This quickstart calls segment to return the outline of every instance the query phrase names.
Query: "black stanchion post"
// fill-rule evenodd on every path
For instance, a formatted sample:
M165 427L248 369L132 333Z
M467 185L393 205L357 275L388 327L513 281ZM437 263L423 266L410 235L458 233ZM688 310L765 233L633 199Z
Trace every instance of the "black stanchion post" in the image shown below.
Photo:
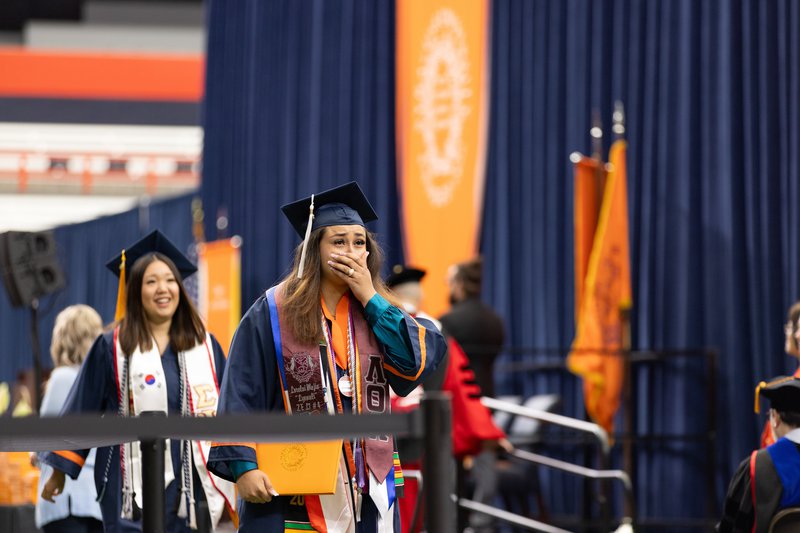
M31 346L33 355L34 371L33 396L33 403L32 407L35 413L40 414L42 395L42 371L41 352L39 339L38 320L38 299L34 299L30 304L31 314Z
M142 523L143 531L150 533L165 533L165 479L164 475L165 469L165 441L162 437L153 439L143 439L140 443L142 458L142 500L143 504L142 515ZM152 411L142 412L142 416L166 416L165 412Z
M423 414L424 440L424 450L423 477L425 485L425 514L427 531L439 533L455 533L456 506L452 498L454 479L451 436L451 411L449 394L441 392L426 392L421 402L421 409Z

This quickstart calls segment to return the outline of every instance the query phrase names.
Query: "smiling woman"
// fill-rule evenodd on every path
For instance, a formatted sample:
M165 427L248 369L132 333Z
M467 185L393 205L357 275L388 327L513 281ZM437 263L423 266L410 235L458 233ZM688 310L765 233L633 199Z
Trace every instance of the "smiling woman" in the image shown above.
M182 280L196 271L196 267L160 232L155 231L124 250L106 265L120 280L117 322L113 330L98 337L90 350L61 414L96 412L135 417L148 410L183 416L212 416L216 414L219 383L224 371L224 355L216 339L208 333L184 289ZM210 443L206 441L172 441L165 463L167 531L176 532L197 528L197 502L207 502L212 523L216 525L225 511L233 512L233 485L208 473L204 466ZM106 530L114 530L139 519L142 502L142 487L139 445L133 444L97 449L97 487ZM42 498L51 502L63 490L65 474L75 479L83 466L88 450L80 451L56 451L45 455L42 461L56 469L42 490ZM203 401L198 401L195 391L203 391Z
M144 273L142 289L142 302L147 320L153 325L159 324L171 320L172 316L177 308L180 295L177 277L173 270L174 267L156 257L147 267Z

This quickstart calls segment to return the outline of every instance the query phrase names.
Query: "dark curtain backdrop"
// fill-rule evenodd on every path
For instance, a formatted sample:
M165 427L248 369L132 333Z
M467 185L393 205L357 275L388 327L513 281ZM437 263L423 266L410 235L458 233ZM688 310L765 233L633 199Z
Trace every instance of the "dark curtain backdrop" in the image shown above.
M762 421L752 413L753 388L760 378L793 371L795 363L783 354L782 328L786 308L798 296L798 176L800 169L800 41L800 6L790 1L495 0L492 7L491 116L482 250L486 263L484 295L507 320L511 347L567 347L573 336L571 151L590 152L589 130L593 108L600 110L607 129L615 99L626 105L634 306L632 326L635 349L712 348L719 350L716 474L718 499L736 463L755 445ZM204 200L208 236L215 237L218 214L228 217L224 233L242 235L244 307L285 272L298 239L280 214L279 205L356 176L383 217L375 226L393 259L400 259L394 152L394 4L365 1L210 1L205 115ZM699 441L655 442L637 453L636 493L641 517L702 517L707 510L701 476L706 459ZM665 365L641 367L636 372L635 430L639 433L680 434L703 432L706 380L698 361L677 357ZM500 392L561 392L566 414L583 416L581 394L574 379L557 374L531 376L498 374ZM547 473L546 488L554 511L574 510L577 485ZM534 360L536 356L510 350L499 363Z
M105 266L106 262L120 252L122 248L157 228L166 234L180 249L190 253L190 247L193 243L191 202L193 194L151 202L143 202L133 210L83 223L58 227L54 231L60 265L67 282L66 288L59 292L42 298L40 306L39 335L43 365L46 369L53 367L49 351L52 330L56 315L67 306L80 303L92 306L107 324L113 322L116 303L118 279ZM31 311L24 308L12 308L4 288L0 297L0 338L3 342L0 352L0 381L15 382L18 373L33 366L31 342Z
M572 179L568 155L576 149L589 154L592 109L600 109L606 129L606 154L614 100L624 101L627 115L629 202L634 301L632 321L633 347L638 349L715 348L719 351L716 469L720 492L737 464L756 444L763 419L753 414L753 390L759 379L792 372L798 364L783 353L783 327L787 307L799 297L798 186L800 182L800 4L789 1L561 1L494 0L492 30L492 114L482 249L487 262L485 295L509 321L512 345L540 347L568 346L573 336ZM642 516L699 517L705 512L704 451L699 442L654 443L637 456L637 503ZM636 371L635 429L638 433L681 434L703 431L705 420L705 382L699 362L677 357L671 363ZM533 378L526 380L500 375L505 390L530 392L559 386L576 415L582 411L573 379ZM509 355L504 359L520 361L530 355Z
M245 310L264 290L279 280L290 268L292 251L301 240L281 213L279 206L356 178L381 218L369 227L377 233L391 262L402 259L395 178L394 113L394 4L369 1L274 1L248 0L236 2L213 0L208 5L208 47L205 119L204 178L202 192L209 238L219 234L215 222L219 216L228 216L227 235L242 235L242 300Z

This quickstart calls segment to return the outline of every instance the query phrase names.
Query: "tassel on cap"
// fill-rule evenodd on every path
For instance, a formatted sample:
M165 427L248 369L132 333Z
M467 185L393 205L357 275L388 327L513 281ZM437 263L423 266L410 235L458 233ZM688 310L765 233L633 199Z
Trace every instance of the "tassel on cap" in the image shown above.
M767 386L767 384L765 381L761 381L757 386L755 390L755 401L754 410L756 414L760 414L760 395L761 389Z
M308 243L312 229L312 222L314 218L314 196L312 193L309 210L308 220L303 243L297 277L298 279L302 279L304 271L304 266Z
M755 413L760 413L760 396L763 395L770 400L772 409L780 410L788 410L795 411L800 410L797 406L800 405L800 379L793 376L779 376L768 382L761 381L756 388L755 407Z
M123 248L121 255L121 260L119 266L119 280L115 316L115 321L119 321L125 316L126 306L126 262L125 251Z

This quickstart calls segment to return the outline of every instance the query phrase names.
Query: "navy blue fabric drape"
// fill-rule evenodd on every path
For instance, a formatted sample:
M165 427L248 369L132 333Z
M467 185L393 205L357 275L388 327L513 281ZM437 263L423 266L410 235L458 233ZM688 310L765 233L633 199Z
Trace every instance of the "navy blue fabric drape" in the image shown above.
M790 1L710 1L554 0L550 1L494 0L492 31L492 103L483 242L486 271L485 295L508 320L512 346L568 346L573 337L572 176L569 154L576 149L589 154L592 109L601 110L608 140L614 100L624 101L627 114L629 201L634 301L632 323L634 349L713 347L720 351L717 454L717 502L736 464L755 446L763 419L753 414L753 389L761 378L793 372L798 364L783 353L783 327L787 306L800 297L798 217L800 173L800 5ZM700 442L674 442L650 445L648 454L640 454L635 482L640 516L701 517L705 513L702 474L705 458ZM702 367L684 358L670 364L636 372L635 428L638 433L680 434L701 432L705 422ZM527 379L523 391L560 390L566 394L566 410L580 416L582 407L573 380ZM519 377L501 376L501 390L519 389ZM507 362L533 356L506 355Z
M394 112L394 3L365 0L328 1L276 1L246 0L239 2L212 0L208 7L208 47L205 116L204 174L202 192L209 239L219 235L214 224L220 214L228 219L227 235L242 235L242 302L245 310L260 293L281 278L290 266L293 248L301 241L278 209L284 204L356 178L381 218L369 228L377 233L391 261L399 261L402 253L395 181Z
M608 126L615 99L626 105L634 307L632 321L634 349L712 347L720 353L716 490L721 492L736 463L756 444L761 421L752 412L753 386L763 377L792 371L796 364L782 353L782 328L786 307L800 296L798 218L800 155L800 41L800 7L792 1L598 0L494 0L492 9L491 116L482 250L486 263L485 296L508 321L511 346L545 347L568 346L573 337L572 238L572 173L568 157L573 150L591 151L588 133L593 108L599 109ZM394 150L394 4L365 1L210 1L209 8L203 198L209 239L215 237L218 214L228 217L224 233L243 236L243 306L283 275L298 239L280 214L279 205L356 177L382 217L375 227L394 261L400 258ZM696 433L704 430L705 383L697 361L679 358L666 365L636 371L635 431L665 434ZM644 517L701 517L705 511L698 478L705 457L698 441L655 443L637 457L637 504ZM582 416L582 400L575 380L551 375L524 378L500 375L500 391L563 393L566 413ZM552 479L547 488L556 508L573 510L576 485ZM506 354L501 363L533 356Z
M118 254L123 246L130 244L150 231L157 228L163 232L182 250L190 254L190 247L193 243L191 202L194 195L190 194L143 204L133 210L83 223L59 227L54 230L60 266L67 281L66 288L55 294L43 297L40 306L39 335L44 369L52 367L49 349L52 330L57 313L69 305L81 303L89 305L96 309L106 324L113 322L116 302L118 280L105 266L106 261ZM0 298L0 337L3 341L0 353L0 381L15 382L18 372L33 367L30 333L31 329L31 311L25 308L12 308L7 295L3 294Z

